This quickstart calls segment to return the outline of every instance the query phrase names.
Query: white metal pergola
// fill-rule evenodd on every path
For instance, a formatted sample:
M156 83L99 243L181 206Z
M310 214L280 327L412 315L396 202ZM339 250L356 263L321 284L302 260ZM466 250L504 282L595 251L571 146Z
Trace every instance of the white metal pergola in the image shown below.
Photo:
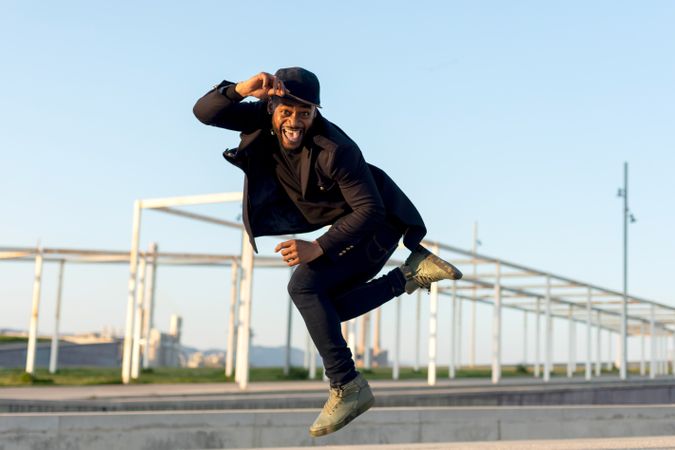
M44 262L56 262L60 264L55 332L53 336L50 368L55 370L58 350L58 325L63 277L63 268L66 263L129 264L129 276L122 376L125 383L139 376L141 342L146 338L154 303L154 268L147 277L145 267L161 265L213 265L232 266L231 297L227 345L226 375L230 375L235 365L235 380L243 390L248 385L249 365L248 359L253 275L255 266L287 268L277 257L253 256L252 249L240 223L177 209L182 206L241 201L242 193L223 193L160 199L139 200L134 203L131 252L36 248L0 248L0 260L35 261L33 303L27 355L26 371L32 373L34 369L37 323L41 291L42 266ZM438 305L440 295L451 298L451 331L449 377L453 379L461 363L460 313L462 302L492 306L492 381L497 384L501 380L502 310L506 308L523 312L524 343L523 352L527 354L527 319L529 314L534 314L535 326L534 376L549 381L552 370L553 318L565 319L569 325L569 358L567 375L572 377L576 366L574 350L577 323L585 324L586 330L585 379L590 380L593 375L591 355L592 329L596 331L596 348L595 375L601 375L601 330L620 335L623 293L538 270L437 242L425 241L426 246L460 268L466 274L461 281L434 284L430 292L428 351L428 384L436 384ZM156 247L142 253L139 248L142 212L146 208L208 223L239 229L242 233L242 249L240 255L225 255L159 252ZM650 336L650 357L649 374L651 378L668 373L667 354L668 337L672 337L675 350L675 308L653 301L628 295L627 336L641 336L640 374L645 374L645 336ZM393 379L399 376L401 301L398 297L396 304ZM350 347L356 346L356 323L352 320L346 331ZM544 316L544 347L543 372L539 337ZM476 342L475 327L470 327L470 342ZM290 348L290 308L286 342ZM420 319L419 313L416 319L416 335L419 336ZM376 319L377 333L373 340L379 344L379 323ZM362 340L367 348L372 344L368 337ZM370 335L369 328L364 324L361 332ZM417 344L416 365L419 361L419 344ZM399 261L391 260L389 265L399 265ZM236 345L236 363L232 358ZM364 357L370 353L366 347Z
M27 356L26 371L33 374L34 369L37 328L42 290L42 270L44 263L54 263L59 265L55 315L55 327L52 339L50 358L50 373L57 371L59 329L61 310L61 300L63 288L65 265L79 264L130 265L130 253L121 251L82 249L44 248L6 248L0 248L0 261L16 261L35 262L35 272L33 284L33 297ZM151 327L154 308L154 281L156 272L154 268L159 265L168 266L206 266L239 267L240 255L158 252L155 244L151 244L150 249L145 252L138 252L140 278L145 281L145 289L138 289L135 304L135 318L140 316L142 320L134 320L139 326L134 328L132 348L134 352L132 356L132 378L137 378L141 361L138 356L141 345L147 338ZM279 265L275 258L260 257L258 263L262 267L269 265ZM147 352L144 352L142 366L147 367Z
M521 265L439 243L439 248L453 254L455 258L447 258L467 273L471 273L451 286L443 285L440 292L453 298L453 303L464 300L477 303L491 304L493 308L493 357L493 383L500 380L501 350L501 312L504 307L524 312L523 327L527 329L527 314L534 314L537 338L540 330L540 317L544 315L544 364L543 379L548 382L552 369L553 334L552 318L565 319L569 325L569 348L568 377L573 374L576 324L580 323L586 326L585 378L590 379L592 375L591 344L591 329L596 328L598 349L601 329L620 336L623 299L623 293ZM665 373L666 368L663 362L666 358L662 348L668 336L675 336L675 308L664 304L631 295L627 295L627 337L638 336L642 338L641 373L644 373L644 335L651 335L650 377ZM535 376L539 376L540 357L539 340L535 338ZM451 373L460 362L454 359L451 363ZM467 270L473 267L485 268L481 272ZM595 369L598 376L600 366L598 362ZM623 343L619 348L627 348L627 343ZM453 348L455 356L459 353Z

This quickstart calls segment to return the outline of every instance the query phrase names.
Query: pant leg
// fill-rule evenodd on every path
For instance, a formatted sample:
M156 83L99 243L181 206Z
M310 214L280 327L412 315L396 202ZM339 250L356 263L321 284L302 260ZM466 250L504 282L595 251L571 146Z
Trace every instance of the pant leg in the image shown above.
M312 262L298 266L291 277L288 288L290 296L301 314L309 332L323 360L327 375L333 386L347 383L357 375L352 358L352 354L342 334L340 325L344 317L355 317L401 294L405 283L402 274L397 269L382 277L367 283L367 281L379 272L393 252L401 234L384 227L374 235L365 239L339 261L332 261L325 255Z
M360 316L382 305L388 301L405 293L405 277L397 267L386 274L367 283L357 285L349 291L339 294L334 301L334 307L342 322L347 321Z

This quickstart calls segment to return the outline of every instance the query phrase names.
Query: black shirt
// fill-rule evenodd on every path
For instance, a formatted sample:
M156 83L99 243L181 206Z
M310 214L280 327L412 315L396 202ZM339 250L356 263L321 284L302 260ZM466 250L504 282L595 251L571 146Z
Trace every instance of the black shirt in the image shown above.
M290 199L303 216L310 224L319 225L332 224L335 220L351 211L338 189L323 198L314 198L308 199L302 196L301 168L304 161L309 167L310 151L305 145L293 150L285 150L277 142L277 149L273 155L276 162L275 173L280 184ZM310 170L308 183L316 182L315 175Z
M277 176L290 198L295 202L302 199L301 186L301 160L309 156L308 150L303 146L297 149L291 150L284 150L279 143L275 158L278 162L276 172Z

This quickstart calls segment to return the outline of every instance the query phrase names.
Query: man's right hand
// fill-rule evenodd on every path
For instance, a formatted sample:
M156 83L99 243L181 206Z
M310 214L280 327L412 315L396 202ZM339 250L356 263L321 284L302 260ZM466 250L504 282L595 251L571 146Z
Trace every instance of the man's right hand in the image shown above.
M287 91L282 81L273 75L263 72L258 74L245 81L237 83L235 87L236 92L243 97L252 96L262 100L265 100L274 95L279 96L285 95Z

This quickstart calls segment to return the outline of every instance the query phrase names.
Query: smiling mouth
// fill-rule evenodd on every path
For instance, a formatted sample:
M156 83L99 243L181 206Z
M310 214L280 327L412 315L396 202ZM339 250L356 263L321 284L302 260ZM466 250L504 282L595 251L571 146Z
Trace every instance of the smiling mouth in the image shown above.
M282 132L285 139L290 143L295 146L299 145L302 141L303 135L304 133L302 129L298 128L282 127Z

